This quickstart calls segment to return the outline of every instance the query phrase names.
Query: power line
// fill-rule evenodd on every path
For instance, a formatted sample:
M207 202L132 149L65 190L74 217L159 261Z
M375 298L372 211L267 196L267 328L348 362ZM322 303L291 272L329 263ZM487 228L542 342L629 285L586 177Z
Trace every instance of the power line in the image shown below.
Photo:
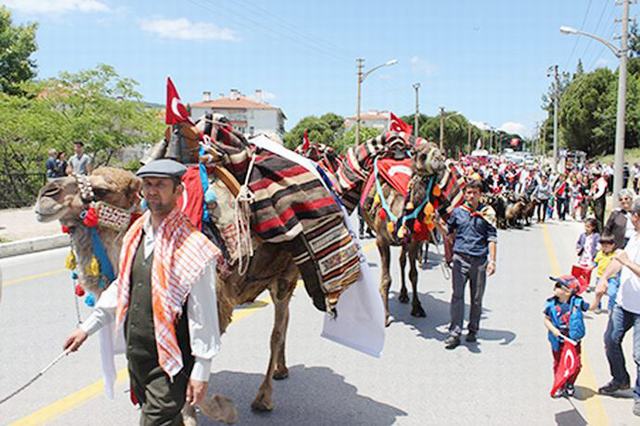
M577 37L576 36L574 45L570 54L568 58L565 63L565 66L562 68L567 68L574 54L580 39L581 38ZM592 1L593 0L589 0L585 14L581 25L580 30L583 30L591 7Z
M605 11L607 10L607 6L611 4L611 2L605 2L598 20L596 27L594 31L592 31L593 34L597 34L599 28L601 23L604 16ZM591 45L592 40L593 39L589 38L586 45L582 56L583 58L585 57L588 50ZM615 3L614 6L612 10L615 10Z
M286 38L299 46L316 52L334 60L340 63L344 63L346 59L350 60L352 58L343 57L339 56L335 53L328 49L317 46L305 41L273 28L269 28L252 18L246 16L242 16L234 10L230 10L219 5L214 6L210 5L204 0L202 2L194 0L187 0L191 3L201 8L217 14L219 15L221 11L226 11L231 13L224 13L228 19L237 23L239 27L245 27L248 22L253 24L254 28L270 35L277 39Z

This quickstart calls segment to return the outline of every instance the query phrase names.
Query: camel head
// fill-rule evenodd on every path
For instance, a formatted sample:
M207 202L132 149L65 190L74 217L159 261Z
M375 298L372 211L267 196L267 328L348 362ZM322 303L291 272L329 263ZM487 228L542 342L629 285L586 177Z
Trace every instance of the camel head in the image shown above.
M412 168L413 174L419 175L423 177L435 175L439 176L444 172L446 165L444 156L437 146L433 143L424 141L424 142L416 144L413 154Z
M37 220L41 222L50 222L58 219L61 224L69 229L73 251L76 257L79 282L87 290L99 295L101 291L99 284L100 277L86 271L91 263L93 256L93 249L90 229L83 224L81 216L86 209L94 202L101 202L131 212L137 211L139 204L139 193L142 182L133 173L120 169L105 167L101 167L85 178L93 193L93 200L82 199L86 194L82 187L87 187L87 183L82 183L83 178L78 178L71 176L53 180L47 183L39 192L35 208ZM114 270L117 274L119 252L125 230L118 230L98 225L97 230L104 245Z

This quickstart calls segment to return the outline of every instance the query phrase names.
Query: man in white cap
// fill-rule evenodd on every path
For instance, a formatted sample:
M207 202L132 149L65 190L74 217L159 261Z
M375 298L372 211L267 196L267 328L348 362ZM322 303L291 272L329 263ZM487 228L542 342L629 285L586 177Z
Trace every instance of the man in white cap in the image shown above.
M177 205L183 190L180 177L187 171L183 165L172 160L163 159L150 162L136 173L143 181L142 189L149 210L131 226L123 240L118 277L101 296L92 315L64 341L64 349L76 351L88 337L102 327L115 321L116 332L124 331L133 402L142 405L140 425L182 425L181 409L186 402L196 406L206 396L212 358L218 352L220 342L215 283L216 260L220 252L204 235L194 228Z

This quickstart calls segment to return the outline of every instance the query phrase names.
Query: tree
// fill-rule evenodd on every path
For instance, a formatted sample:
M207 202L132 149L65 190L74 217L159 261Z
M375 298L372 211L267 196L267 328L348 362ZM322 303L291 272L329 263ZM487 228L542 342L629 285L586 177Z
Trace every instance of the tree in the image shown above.
M322 119L315 116L308 116L303 118L288 132L284 136L284 143L287 148L294 149L302 143L305 130L307 130L310 141L317 143L323 143L328 145L332 145L334 138L334 133L330 125Z
M344 129L344 118L341 116L331 112L321 115L320 120L321 120L328 124L332 131L337 135L341 133Z
M35 75L36 66L35 60L30 57L37 49L35 37L36 36L37 24L33 23L24 25L13 25L10 12L6 7L0 6L0 91L9 94L22 94L21 84L32 79Z
M333 146L335 150L339 153L346 151L348 147L355 145L355 125L352 128L345 132L343 132L342 136L336 140ZM378 129L369 127L360 127L360 139L361 143L367 140L377 136L382 132Z
M47 150L52 148L69 153L75 140L85 141L86 151L95 156L96 165L109 163L115 153L122 148L131 145L154 143L160 139L165 128L159 111L147 108L143 102L140 94L135 90L136 82L119 76L111 66L101 65L94 69L73 73L62 73L59 78L23 85L25 96L13 96L0 93L0 193L15 192L13 188L30 188L23 191L26 195L16 198L11 205L23 205L31 201L42 181L38 181L43 173L43 164ZM13 173L22 176L33 176L34 181L17 182L7 178Z
M614 73L606 68L600 68L592 72L585 74L575 79L567 88L561 99L559 117L561 134L569 149L585 151L589 155L596 155L605 153L613 147L613 136L615 132L615 113L611 114L612 107L615 111L615 99L613 95L616 86Z

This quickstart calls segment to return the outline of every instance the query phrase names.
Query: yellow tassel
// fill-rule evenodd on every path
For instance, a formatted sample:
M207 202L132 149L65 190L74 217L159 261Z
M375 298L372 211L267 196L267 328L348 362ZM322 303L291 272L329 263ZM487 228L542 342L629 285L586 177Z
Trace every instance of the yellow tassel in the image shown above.
M428 224L432 223L435 214L435 210L432 204L428 202L423 211L424 216L423 221L424 224Z
M374 197L374 206L380 203L380 197L378 193L376 193Z
M85 270L85 274L89 276L95 276L93 277L99 276L100 272L100 268L99 263L96 257L94 255L89 263L90 264L86 266Z
M389 234L392 234L394 230L394 224L392 222L388 222L387 225L387 230Z
M65 260L65 268L69 270L73 270L77 268L77 263L75 255L73 251L70 251Z

